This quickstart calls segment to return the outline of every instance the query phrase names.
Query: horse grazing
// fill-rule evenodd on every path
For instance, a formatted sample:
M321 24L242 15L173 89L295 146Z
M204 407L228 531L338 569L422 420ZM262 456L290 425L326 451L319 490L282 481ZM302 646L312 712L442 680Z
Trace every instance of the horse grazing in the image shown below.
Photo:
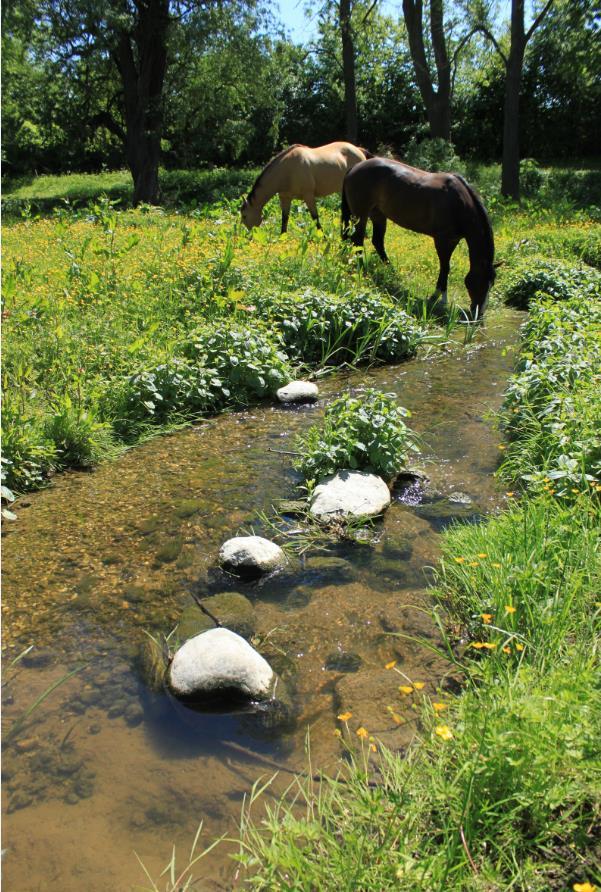
M254 184L241 209L242 220L248 229L258 226L262 223L262 210L266 203L277 193L279 197L282 213L281 233L286 232L292 199L299 199L305 202L314 221L321 228L317 211L316 198L341 191L344 175L358 163L374 156L370 153L347 142L335 142L316 148L311 148L297 143L277 154L264 168Z
M460 240L465 237L469 251L470 269L464 281L471 300L471 319L482 318L495 275L493 232L488 215L479 197L460 175L449 173L429 173L388 158L373 158L357 165L344 178L342 201L342 238L350 238L350 217L357 221L351 238L356 246L363 246L368 216L372 220L373 228L372 242L381 259L389 262L383 243L388 219L407 229L432 236L440 263L439 275L432 301L446 307L450 258Z

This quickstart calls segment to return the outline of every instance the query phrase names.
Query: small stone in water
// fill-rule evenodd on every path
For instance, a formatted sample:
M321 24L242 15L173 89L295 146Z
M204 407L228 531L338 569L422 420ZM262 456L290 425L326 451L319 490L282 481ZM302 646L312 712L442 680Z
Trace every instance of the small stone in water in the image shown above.
M314 383L305 381L293 381L283 387L278 389L276 394L279 401L284 403L307 402L312 402L318 399L318 388Z
M325 667L327 671L350 672L357 672L363 662L359 655L349 652L340 651L332 653L326 658Z
M124 712L124 719L128 726L133 727L138 725L144 719L144 712L142 707L138 704L130 704Z

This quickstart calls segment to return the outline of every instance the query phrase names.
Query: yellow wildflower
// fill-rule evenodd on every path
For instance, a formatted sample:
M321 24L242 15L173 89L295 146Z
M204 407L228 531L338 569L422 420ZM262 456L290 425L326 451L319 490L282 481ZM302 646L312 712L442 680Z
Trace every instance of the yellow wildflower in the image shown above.
M506 496L509 498L510 498L514 497L515 493L512 491L508 491L510 492L506 492Z
M393 660L385 664L385 669L389 670L394 668L396 664L397 660Z
M461 564L465 562L465 558L463 557L455 557L454 559L456 563Z
M421 690L425 687L425 683L421 682L414 682L414 688L417 690Z
M503 566L499 563L495 562L490 565L494 568L500 568Z
M342 735L342 731L341 733L340 729L336 728L333 733L334 733L334 736L340 738Z
M516 645L516 650L521 652L522 651L524 650L524 645L519 643L517 644Z
M587 881L583 883L574 883L573 888L574 892L596 892L597 887Z
M374 743L370 744L370 750L373 752L377 752L377 747Z
M490 624L492 619L493 615L489 613L482 613L481 616L482 619L485 624Z
M447 708L447 704L440 702L433 702L432 705L433 709L437 712L441 712Z
M506 449L506 446L503 444L499 444L498 447L498 449L502 451Z
M506 646L504 646L502 650L503 650L504 653L509 654L511 653L510 647Z
M487 553L478 553L477 557L483 559L487 557L488 557Z
M436 727L435 733L444 740L449 740L453 738L453 733L450 728L446 725L441 725Z
M345 722L349 720L352 716L352 712L348 711L340 714L337 717L339 720Z
M411 694L413 691L413 687L408 685L402 685L400 686L399 687L399 691L404 694L407 695Z
M515 613L517 608L511 605L506 605L505 607L505 611L507 614L511 614Z
M361 739L365 739L369 737L369 733L366 728L362 727L358 728L356 732L357 736L361 738Z
M479 566L479 562L477 561L473 561L469 562L469 564L470 567L475 567Z

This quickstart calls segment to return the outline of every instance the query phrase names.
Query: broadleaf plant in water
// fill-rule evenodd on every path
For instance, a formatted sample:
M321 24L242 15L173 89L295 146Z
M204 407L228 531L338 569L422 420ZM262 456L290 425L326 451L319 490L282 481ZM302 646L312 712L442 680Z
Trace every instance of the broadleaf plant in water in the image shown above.
M411 414L407 409L397 404L393 395L380 392L374 389L367 389L360 395L345 394L331 403L326 410L321 426L312 426L304 437L299 440L297 447L301 455L294 465L308 481L317 481L342 469L365 471L380 475L386 480L394 478L404 465L409 453L419 451L415 435L404 422Z

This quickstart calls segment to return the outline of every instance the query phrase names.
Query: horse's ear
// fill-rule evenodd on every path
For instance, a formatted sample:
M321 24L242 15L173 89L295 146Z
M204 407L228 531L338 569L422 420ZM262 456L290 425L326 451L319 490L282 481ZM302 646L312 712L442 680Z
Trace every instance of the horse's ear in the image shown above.
M493 268L496 269L506 264L504 260L502 260L494 263L493 264Z

